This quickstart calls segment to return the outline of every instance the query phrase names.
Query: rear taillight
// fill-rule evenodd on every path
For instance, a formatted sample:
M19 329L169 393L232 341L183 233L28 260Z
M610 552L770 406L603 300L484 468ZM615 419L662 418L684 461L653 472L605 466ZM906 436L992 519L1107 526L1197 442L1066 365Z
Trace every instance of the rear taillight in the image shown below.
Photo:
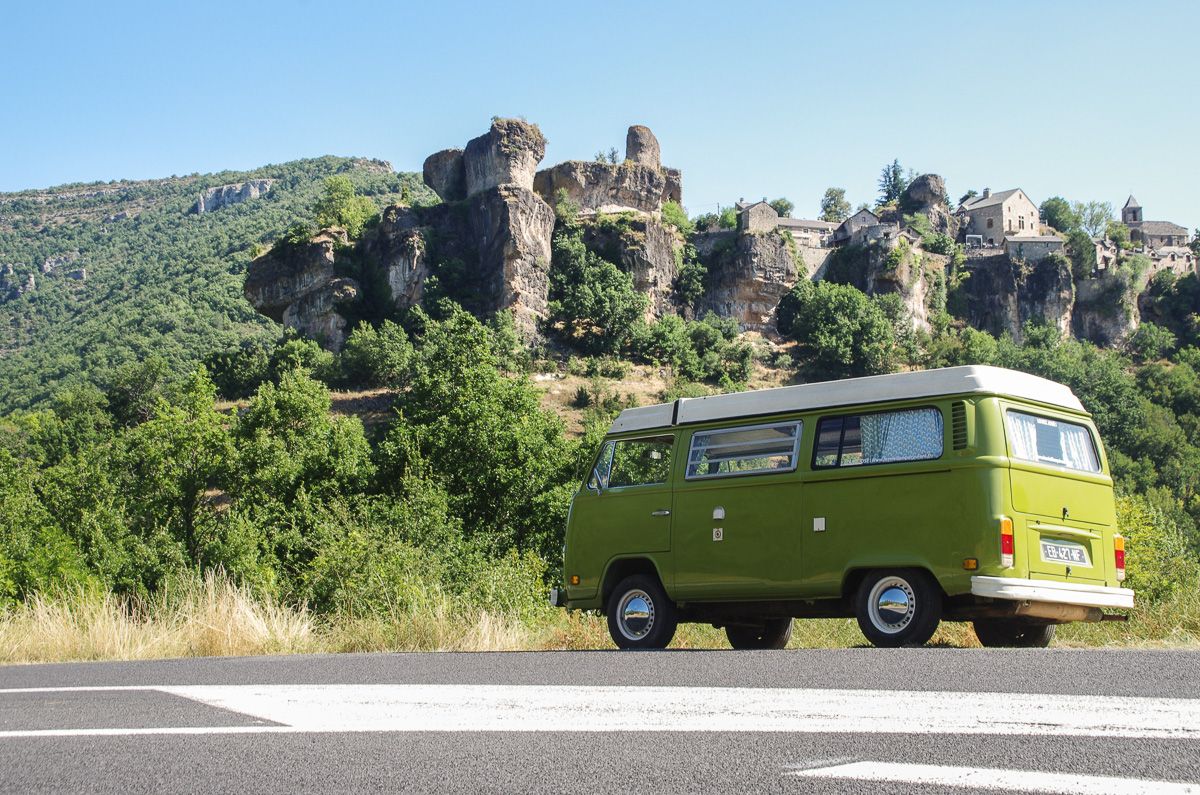
M1002 517L999 522L1000 530L1000 550L1001 566L1004 568L1012 568L1014 564L1014 543L1013 524L1011 519L1006 517Z
M1126 579L1125 562L1125 539L1119 534L1114 537L1114 558L1117 580L1122 581Z

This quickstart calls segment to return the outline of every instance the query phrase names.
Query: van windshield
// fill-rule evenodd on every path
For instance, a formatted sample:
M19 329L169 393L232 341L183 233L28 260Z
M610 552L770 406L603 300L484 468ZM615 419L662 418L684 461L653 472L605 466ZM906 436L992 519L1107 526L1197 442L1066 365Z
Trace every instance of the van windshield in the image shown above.
M1012 456L1024 460L1085 472L1100 472L1100 467L1090 431L1083 425L1010 410L1006 414Z

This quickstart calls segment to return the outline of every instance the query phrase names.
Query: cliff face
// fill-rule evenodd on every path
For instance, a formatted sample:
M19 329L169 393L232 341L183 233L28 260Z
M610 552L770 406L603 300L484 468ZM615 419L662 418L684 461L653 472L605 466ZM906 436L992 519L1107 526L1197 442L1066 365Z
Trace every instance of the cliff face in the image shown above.
M773 331L775 326L775 311L780 300L799 279L807 276L785 237L777 232L742 234L730 231L697 235L694 242L701 261L708 270L706 293L701 301L700 311L711 310L721 316L734 318L745 330Z
M1034 264L1014 263L1003 253L973 258L968 261L968 277L958 296L959 308L967 322L974 327L998 335L1006 333L1020 341L1024 324L1030 321L1051 324L1065 335L1071 332L1075 300L1074 287L1068 262L1060 258L1048 258Z
M599 219L583 221L583 239L586 246L620 267L632 277L636 289L649 297L647 318L655 318L677 310L673 296L675 280L678 274L676 251L682 244L673 231L651 216L632 216L614 223Z
M277 246L251 263L244 286L245 296L258 311L280 323L320 342L323 346L338 351L346 341L347 322L340 309L356 300L359 294L359 284L352 279L339 277L336 273L338 250L349 245L344 229L330 229L323 231L305 243Z
M1131 274L1118 269L1111 269L1089 279L1078 282L1071 331L1078 337L1100 345L1108 345L1125 341L1139 326L1138 295L1145 286L1138 284Z
M215 211L226 206L258 198L268 193L274 181L270 179L260 179L210 188L199 195L191 213L198 214Z
M344 234L326 230L304 246L274 250L252 263L245 294L260 311L286 325L321 338L327 347L337 349L344 343L347 308L361 293L363 284L387 285L388 296L369 296L401 310L424 301L427 279L436 276L442 289L480 315L510 310L518 330L527 340L536 340L547 311L554 213L547 201L561 187L587 211L618 208L633 211L635 217L616 234L590 224L591 245L610 250L610 258L631 274L637 287L651 296L650 316L669 311L676 270L676 248L683 243L656 219L665 197L680 199L681 175L660 166L658 142L647 128L632 126L627 137L628 160L618 165L572 162L538 173L541 188L535 192L535 170L545 151L545 140L537 126L520 120L496 119L487 133L469 141L465 148L440 150L425 160L422 178L444 200L441 205L415 208L396 206L385 208L378 226L366 234L349 254L364 277L361 283L334 276L338 240L345 247Z
M680 202L682 198L682 174L676 169L665 169L660 162L660 146L652 131L641 125L633 125L627 133L626 158L622 163L615 164L593 161L568 161L538 172L532 185L542 198L553 205L562 192L585 213L598 212L610 213L628 211L657 214L666 200Z

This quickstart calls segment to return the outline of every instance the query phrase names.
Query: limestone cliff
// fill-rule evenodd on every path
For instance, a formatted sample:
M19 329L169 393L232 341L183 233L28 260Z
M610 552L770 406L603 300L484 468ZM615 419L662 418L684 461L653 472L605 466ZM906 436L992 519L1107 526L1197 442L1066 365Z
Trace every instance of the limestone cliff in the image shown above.
M972 326L998 336L1006 332L1017 340L1021 340L1023 325L1029 321L1051 324L1066 336L1072 329L1075 294L1069 263L1061 257L1050 257L1035 263L1014 262L1002 253L971 257L967 263L967 278L954 297L954 310Z
M192 214L200 214L217 210L226 206L258 198L268 193L273 183L272 179L260 179L210 188L199 195L191 210Z
M959 222L946 199L946 188L944 179L938 174L926 174L917 177L907 186L898 203L900 212L904 214L920 214L928 217L932 231L945 234L952 239L956 239L959 229Z
M1110 345L1124 342L1139 326L1138 294L1146 287L1130 273L1117 267L1102 272L1092 278L1080 280L1076 285L1076 295L1071 329L1076 336L1100 345Z
M585 213L598 212L608 213L630 211L657 214L666 200L680 202L682 198L682 174L676 169L667 169L661 165L659 143L651 131L642 125L633 125L627 132L625 160L619 165L596 161L568 161L538 172L534 179L533 188L548 202L553 204L562 192Z
M587 247L620 267L632 277L636 289L650 297L646 315L651 319L679 310L674 301L673 291L678 269L676 252L683 244L674 231L652 217L630 214L615 219L603 216L582 221L584 242Z
M323 346L338 351L344 343L347 333L347 321L340 310L357 299L360 285L353 279L338 277L336 267L339 251L348 246L346 232L340 229L329 229L321 232L306 242L279 244L250 264L244 286L245 296L258 311L305 336L318 340Z
M735 318L744 330L774 331L774 315L780 299L793 287L798 278L806 277L803 264L794 254L794 248L783 234L775 231L740 235L732 230L698 235L693 239L700 259L708 269L706 291L698 308L702 311L711 310L720 316Z

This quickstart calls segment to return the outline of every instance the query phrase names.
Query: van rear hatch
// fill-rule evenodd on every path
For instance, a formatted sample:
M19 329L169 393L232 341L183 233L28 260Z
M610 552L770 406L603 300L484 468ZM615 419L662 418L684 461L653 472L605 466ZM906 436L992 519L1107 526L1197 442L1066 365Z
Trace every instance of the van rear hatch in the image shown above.
M1111 529L1115 524L1115 507L1111 479L1102 472L1094 431L1085 423L1038 415L1014 408L1005 411L1011 463L1010 478L1013 508L1021 515L1016 518L1019 544L1023 538L1030 574L1050 575L1072 580L1106 581L1110 555Z

